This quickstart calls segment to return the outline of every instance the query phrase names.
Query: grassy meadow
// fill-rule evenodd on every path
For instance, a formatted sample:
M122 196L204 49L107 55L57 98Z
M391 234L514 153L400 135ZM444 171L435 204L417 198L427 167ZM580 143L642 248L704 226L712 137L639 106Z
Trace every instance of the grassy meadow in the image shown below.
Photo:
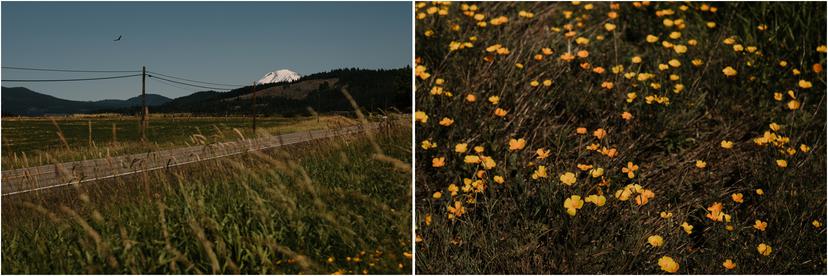
M106 273L199 274L205 273L286 274L407 274L411 273L411 183L410 120L396 120L382 125L374 134L332 138L191 164L177 167L37 193L5 197L2 203L2 274L64 274ZM207 132L210 123L189 126ZM279 121L272 121L270 126L279 126Z
M150 117L146 135L149 143L140 143L139 117L111 115L107 116L31 117L3 117L2 122L2 163L3 169L17 168L61 162L127 154L194 145L202 141L217 142L241 139L236 129L245 137L253 137L251 117L207 117L156 115ZM259 135L273 135L292 132L314 130L355 124L355 120L343 116L323 115L319 117L257 117L257 131ZM193 135L203 137L199 139Z
M470 3L416 2L416 30L416 273L421 274L558 274L826 274L826 4L813 2L712 3L692 2L498 2Z

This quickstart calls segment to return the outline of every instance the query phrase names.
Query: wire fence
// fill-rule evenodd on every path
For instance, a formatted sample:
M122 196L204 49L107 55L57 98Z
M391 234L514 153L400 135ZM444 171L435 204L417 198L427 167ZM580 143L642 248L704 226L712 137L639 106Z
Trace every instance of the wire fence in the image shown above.
M339 128L290 133L254 139L245 139L240 141L217 143L158 151L148 153L70 162L4 171L2 173L2 197L70 186L87 182L108 179L143 172L164 169L209 160L242 154L252 151L256 151L317 140L364 132L370 129L375 129L380 126L375 123L365 125L349 126Z

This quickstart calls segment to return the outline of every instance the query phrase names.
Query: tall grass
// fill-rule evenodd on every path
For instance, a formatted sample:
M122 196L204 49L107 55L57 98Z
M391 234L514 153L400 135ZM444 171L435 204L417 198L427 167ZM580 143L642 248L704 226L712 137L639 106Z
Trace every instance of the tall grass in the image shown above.
M3 118L3 151L2 166L4 170L55 163L99 158L167 149L206 143L231 141L239 138L235 135L224 135L237 129L248 137L256 137L250 127L250 119L242 117L160 117L152 119L148 131L148 143L140 142L139 130L134 119L123 117L109 116L107 117L75 118L34 117L28 118ZM258 134L265 135L322 129L354 124L355 120L342 116L323 116L310 118L292 118L266 117L259 120ZM194 136L206 139L194 140Z
M405 274L411 273L410 215L410 174L396 169L394 165L375 158L374 147L363 134L350 137L338 137L209 161L50 191L4 198L2 228L3 273L17 274L86 273L247 273L251 274L344 273L356 274L369 273ZM376 133L374 140L387 158L410 164L410 126L393 120Z

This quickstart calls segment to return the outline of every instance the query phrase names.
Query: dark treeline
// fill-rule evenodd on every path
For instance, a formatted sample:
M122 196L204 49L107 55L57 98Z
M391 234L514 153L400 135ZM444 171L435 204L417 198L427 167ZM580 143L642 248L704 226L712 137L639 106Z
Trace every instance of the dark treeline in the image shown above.
M352 68L335 70L307 75L294 82L256 85L257 91L279 86L291 86L308 80L337 78L338 82L321 84L302 99L293 99L282 97L257 97L257 114L287 116L310 115L309 107L319 113L333 113L354 111L351 104L340 91L345 86L362 109L369 112L379 112L393 110L404 112L411 112L411 67L387 70L373 70ZM152 113L191 113L201 115L227 115L250 114L252 107L252 100L238 97L252 93L252 86L246 86L226 92L204 91L181 97L151 109ZM100 110L98 112L111 112L136 114L141 108L128 108L130 109Z

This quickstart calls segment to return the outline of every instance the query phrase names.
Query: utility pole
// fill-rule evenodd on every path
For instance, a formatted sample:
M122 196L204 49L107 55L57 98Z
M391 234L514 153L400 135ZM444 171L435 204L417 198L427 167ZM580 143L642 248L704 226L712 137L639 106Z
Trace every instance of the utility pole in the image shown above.
M147 114L148 110L146 104L145 85L146 87L146 68L144 65L142 68L142 88L141 93L142 99L142 112L140 125L141 141L144 142L146 141L146 126Z
M256 134L256 108L256 91L255 87L256 83L254 81L252 88L252 126L254 137Z

